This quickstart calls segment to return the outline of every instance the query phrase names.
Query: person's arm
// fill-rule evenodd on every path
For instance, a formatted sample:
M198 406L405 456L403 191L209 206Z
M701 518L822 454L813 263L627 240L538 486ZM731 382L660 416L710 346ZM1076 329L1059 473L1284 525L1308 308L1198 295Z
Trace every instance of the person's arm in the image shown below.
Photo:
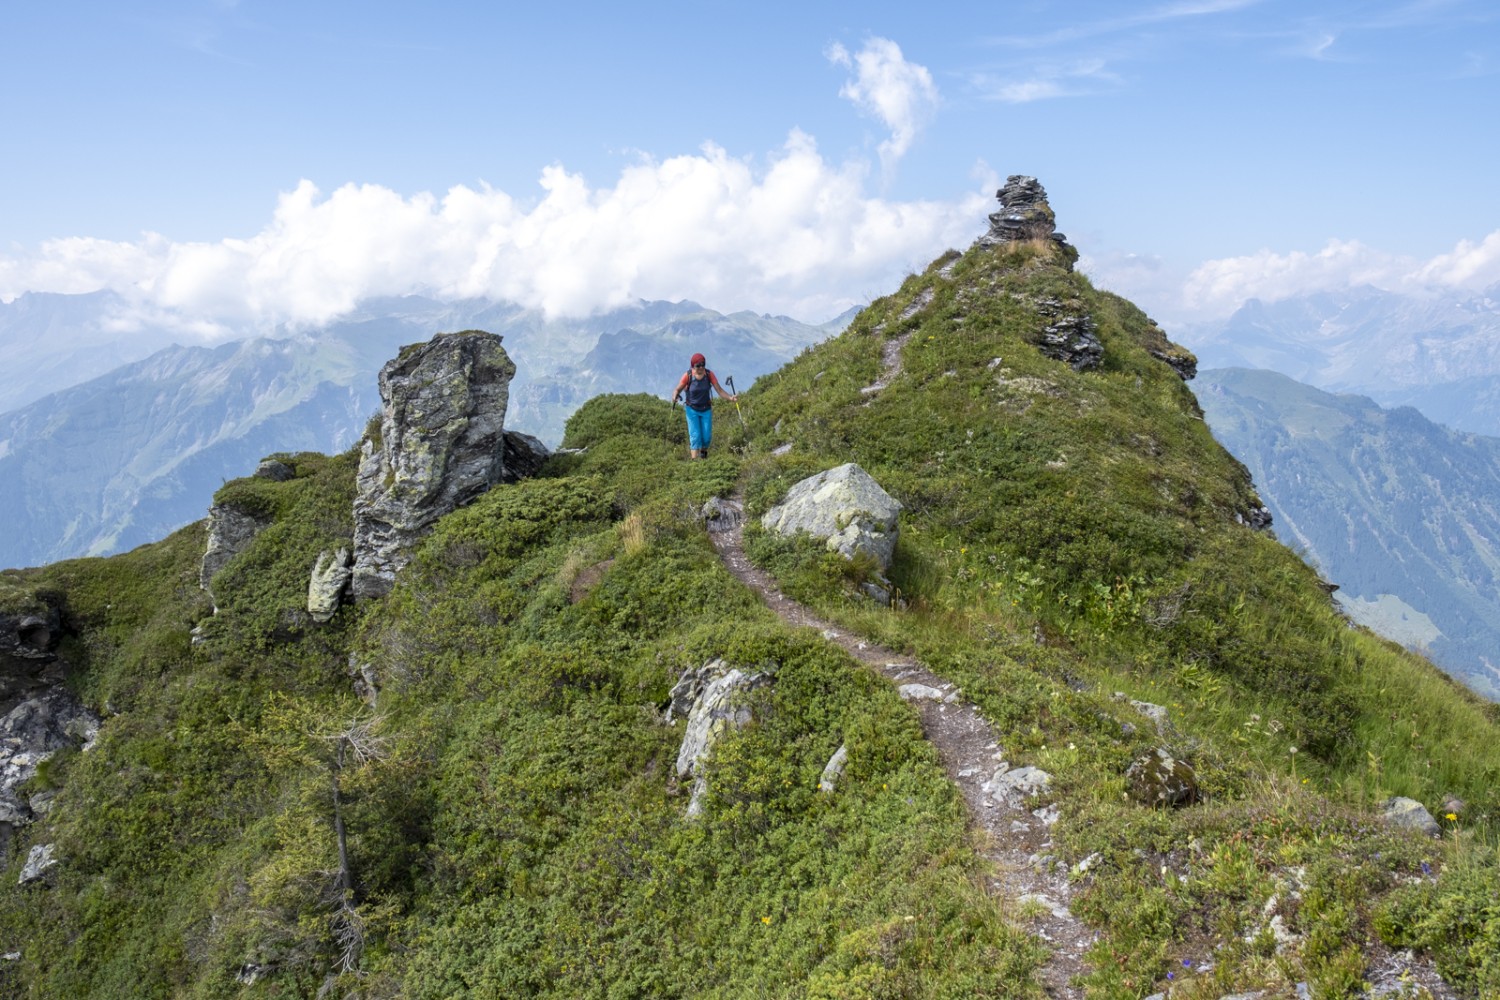
M738 400L736 395L726 393L718 381L716 376L711 371L709 374L711 385L718 393L720 397L732 401Z
M679 399L683 391L687 384L690 377L690 373L685 373L680 379L672 395L672 402L675 404Z

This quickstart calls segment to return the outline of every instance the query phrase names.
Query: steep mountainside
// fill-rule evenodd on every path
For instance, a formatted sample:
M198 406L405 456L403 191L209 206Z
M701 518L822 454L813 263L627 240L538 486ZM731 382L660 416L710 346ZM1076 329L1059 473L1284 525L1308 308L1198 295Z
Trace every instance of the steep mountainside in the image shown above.
M138 361L173 343L174 335L165 329L139 328L124 317L123 303L112 293L101 292L84 295L27 293L8 303L0 302L0 354L9 375L0 382L0 413L18 409L53 392L88 381L121 366ZM127 335L121 327L131 328Z
M934 998L1364 996L1367 987L1444 998L1500 991L1495 832L1500 800L1498 713L1409 653L1346 624L1309 568L1270 536L1247 471L1212 438L1182 377L1193 361L1139 310L1078 276L1036 181L1015 177L975 246L945 256L743 396L747 429L720 411L712 460L686 460L681 413L649 394L597 396L569 419L566 446L536 477L492 489L431 525L385 595L344 606L322 625L308 614L310 569L353 538L356 456L282 455L283 475L231 481L215 497L262 526L211 578L216 614L198 583L201 525L125 554L0 575L0 654L46 658L101 721L95 741L56 752L15 788L34 816L18 816L0 904L0 990L31 997L155 997ZM761 525L803 478L855 462L901 505L891 564ZM721 563L705 526L731 520L741 496L745 553L829 629L806 629L770 610ZM941 727L948 717L985 720L977 765L956 767ZM859 658L878 643L942 686L887 683L900 668ZM1000 855L1068 894L1018 895ZM995 828L1008 853L979 835L1001 798L1016 818ZM839 538L866 522L862 506L835 517ZM1065 923L1081 929L1066 940L1037 933Z
M0 510L19 528L0 538L0 566L29 565L72 556L108 554L157 538L201 516L212 491L267 453L280 450L338 451L349 446L379 405L374 372L403 345L435 333L481 325L504 336L530 363L513 387L509 425L556 444L566 419L587 397L606 391L667 393L693 350L710 352L721 375L734 374L742 388L830 331L788 319L742 313L727 317L692 303L643 303L587 321L551 321L518 307L485 302L444 303L413 297L370 302L335 324L287 339L239 341L214 347L173 347L0 416ZM46 321L74 334L96 320L101 302L54 295ZM19 299L8 314L18 332L40 309ZM26 355L7 342L0 350L24 362Z
M372 409L367 395L349 385L360 364L348 351L290 341L251 341L214 348L173 348L0 418L0 506L12 527L0 540L0 565L28 565L82 553L111 553L153 540L202 515L204 498L266 454L277 450L322 449L332 442L347 447L362 429Z
M1195 332L1190 341L1205 367L1243 367L1269 369L1324 390L1365 394L1386 406L1413 405L1434 421L1466 431L1500 437L1500 287L1486 293L1459 297L1418 297L1364 287L1338 293L1318 293L1275 302L1249 301L1224 323Z
M1340 590L1340 603L1357 619L1407 645L1424 649L1444 668L1490 698L1500 698L1500 596L1496 589L1500 560L1500 439L1457 433L1433 423L1411 408L1384 410L1367 397L1327 394L1272 372L1222 368L1201 373L1197 393L1216 436L1249 467L1275 517L1279 537L1302 550Z

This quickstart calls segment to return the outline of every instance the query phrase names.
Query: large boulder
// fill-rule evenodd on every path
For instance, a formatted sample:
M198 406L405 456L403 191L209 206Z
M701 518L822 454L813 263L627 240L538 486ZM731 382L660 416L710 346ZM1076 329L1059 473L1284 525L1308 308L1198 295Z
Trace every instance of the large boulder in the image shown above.
M826 541L827 548L851 559L860 551L874 557L882 574L888 570L898 538L897 517L903 505L888 494L867 472L854 463L848 463L800 481L789 490L783 503L771 508L761 520L767 530L786 535L805 533Z
M396 573L408 562L413 545L438 518L471 501L505 479L506 446L504 424L510 383L516 369L495 334L473 331L437 335L427 343L407 347L378 374L382 409L379 430L363 439L354 508L355 528L352 591L356 598L376 597L391 590Z

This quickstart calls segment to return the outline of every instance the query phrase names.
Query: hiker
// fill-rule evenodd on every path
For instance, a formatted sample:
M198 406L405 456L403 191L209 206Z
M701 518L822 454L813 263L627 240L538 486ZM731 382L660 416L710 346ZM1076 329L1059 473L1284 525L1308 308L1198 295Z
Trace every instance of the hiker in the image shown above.
M713 372L707 369L704 354L694 353L690 360L690 369L680 379L672 398L674 404L685 395L684 404L689 436L690 455L692 459L707 458L712 435L712 392L717 391L720 397L732 401L736 401L738 396L724 392Z

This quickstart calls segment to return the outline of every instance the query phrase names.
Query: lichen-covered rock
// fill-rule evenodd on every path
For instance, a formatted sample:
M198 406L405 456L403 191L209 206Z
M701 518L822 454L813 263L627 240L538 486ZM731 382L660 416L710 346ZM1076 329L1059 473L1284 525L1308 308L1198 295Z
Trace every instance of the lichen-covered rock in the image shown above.
M1413 831L1426 836L1440 837L1442 833L1441 827L1421 803L1407 797L1393 797L1382 804L1382 819L1393 828Z
M787 535L803 532L826 541L827 548L851 559L859 551L873 556L882 574L889 568L898 536L897 517L903 505L888 495L872 477L855 463L848 463L800 481L789 490L782 504L775 506L764 515L761 522L767 530Z
M355 527L352 591L357 600L382 595L391 589L397 572L408 562L413 545L437 519L476 498L505 478L505 415L514 367L496 335L480 331L438 335L425 344L409 346L381 369L378 382L383 408L378 432L363 440L354 509Z
M210 507L208 517L208 538L206 550L200 564L200 585L212 598L211 581L214 575L236 556L250 545L258 535L274 522L269 515L244 509L232 504L215 504Z
M702 774L702 763L709 755L715 743L728 731L742 727L752 721L753 715L748 696L750 692L771 682L770 674L762 672L748 673L729 666L721 659L716 659L698 670L686 672L672 691L668 717L669 722L686 707L687 726L676 763L678 780L694 777L693 790L686 814L693 818L701 813L707 790L706 780Z
M344 591L352 574L349 550L340 547L336 552L322 551L318 557L310 577L306 610L314 620L320 623L331 621L340 606Z
M1155 807L1175 807L1189 804L1197 800L1199 792L1196 770L1188 763L1177 758L1164 748L1159 748L1133 762L1126 772L1129 793L1136 802Z

